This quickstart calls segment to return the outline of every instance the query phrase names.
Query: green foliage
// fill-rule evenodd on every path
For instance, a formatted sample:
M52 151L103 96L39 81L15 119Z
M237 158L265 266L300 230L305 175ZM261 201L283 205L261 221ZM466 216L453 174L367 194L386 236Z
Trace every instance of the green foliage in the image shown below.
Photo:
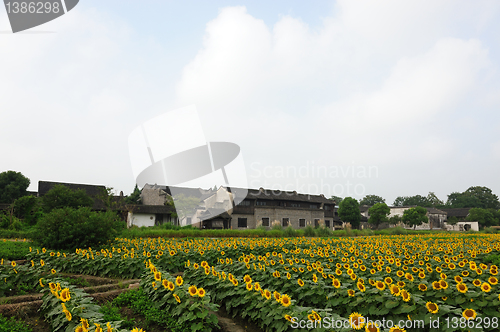
M335 201L336 205L338 205L342 202L343 198L338 196L332 195L330 199L334 201Z
M415 227L424 223L428 222L427 211L424 207L417 206L417 207L410 208L404 211L403 215L402 220L405 224L411 227Z
M30 252L29 248L31 247L34 248L33 244L29 242L9 241L0 241L0 259L2 258L8 260L21 260L26 258L25 256Z
M125 204L142 204L141 197L141 192L136 183L134 190L130 195L125 198Z
M342 201L339 206L338 213L341 220L345 222L349 222L353 228L358 229L360 224L361 216L359 207L359 203L355 199L350 197L345 197Z
M381 224L385 222L389 222L387 217L390 213L390 209L386 204L382 202L383 203L377 203L371 207L368 211L370 217L368 220L369 223L377 227Z
M452 216L452 217L447 218L446 222L451 225L455 225L457 224L459 220L456 216Z
M63 185L56 185L44 195L41 199L43 204L43 208L45 212L50 212L53 210L62 208L67 207L73 208L86 207L92 207L94 202L92 198L86 194L85 190L73 190Z
M304 235L307 237L313 237L315 236L315 232L314 228L310 225L307 225L305 229L304 230Z
M37 219L40 215L37 211L37 198L34 196L24 196L15 200L13 204L13 212L16 217L20 219L24 219L25 222L31 225L36 225Z
M494 194L489 188L485 187L478 186L468 187L468 189L462 193L455 192L448 195L448 199L446 205L452 208L469 208L500 209L500 202L498 196Z
M382 197L375 195L367 195L362 199L361 199L359 203L360 205L364 205L373 206L378 203L385 203L385 199L382 198Z
M297 236L297 232L293 227L289 225L289 226L284 229L283 232L284 236L287 237L295 237Z
M31 181L21 173L13 171L7 171L0 173L0 203L11 204L17 199L27 194L27 189Z
M486 227L494 225L496 225L496 221L492 212L485 209L479 208L471 208L467 217L466 216L466 220L471 221L477 221L481 227Z
M101 188L102 189L100 193L95 197L96 201L102 203L106 209L116 210L120 208L123 204L125 200L121 197L116 197L114 193L114 188L110 187L106 187L105 189Z
M1 315L0 316L0 332L31 332L32 330L27 324L21 321L16 320L14 317L7 318Z
M136 290L132 290L122 293L116 298L112 302L110 306L104 307L103 311L105 320L112 318L120 318L114 320L123 320L122 325L123 327L128 328L135 326L134 320L127 320L119 315L119 309L123 307L129 307L137 314L139 314L144 317L144 327L147 331L150 324L155 324L165 328L173 332L182 332L191 330L189 324L181 324L167 312L158 308L154 302L150 300L144 292L142 288Z
M392 225L396 225L400 223L401 221L402 223L402 217L398 215L395 215L393 216L388 219L388 223Z
M44 215L37 225L37 234L35 239L41 246L53 249L72 249L84 247L92 247L105 244L119 234L122 230L124 226L115 213L111 211L101 212L93 212L87 207L76 209L66 207L61 209L56 209L51 212Z

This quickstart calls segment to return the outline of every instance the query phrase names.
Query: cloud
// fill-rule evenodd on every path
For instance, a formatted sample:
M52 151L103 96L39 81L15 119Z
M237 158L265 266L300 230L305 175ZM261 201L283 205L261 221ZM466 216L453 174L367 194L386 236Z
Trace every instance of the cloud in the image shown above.
M445 163L450 167L464 137L454 131L453 124L469 114L463 106L469 103L476 104L482 94L497 105L485 82L496 66L489 53L489 47L480 37L487 25L477 19L493 20L492 12L498 12L498 6L486 2L477 7L465 3L455 9L455 2L406 3L387 1L378 3L339 1L333 15L326 18L320 26L311 27L298 18L284 16L271 28L249 14L244 7L222 8L218 17L207 24L203 47L185 69L176 90L180 103L196 103L199 109L205 112L204 120L208 125L209 137L236 141L242 145L245 157L269 165L284 165L314 160L329 164L371 163L395 170L395 165L413 163L417 169L397 170L410 176L427 177L426 173L419 173L418 169L437 163ZM464 23L475 33L464 34L461 27ZM498 82L498 74L488 80Z

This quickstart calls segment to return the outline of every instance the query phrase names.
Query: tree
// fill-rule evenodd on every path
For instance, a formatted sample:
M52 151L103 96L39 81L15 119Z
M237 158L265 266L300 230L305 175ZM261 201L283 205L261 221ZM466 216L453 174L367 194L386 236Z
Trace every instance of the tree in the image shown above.
M124 198L120 196L116 196L114 192L114 188L110 187L106 187L106 188L101 190L101 191L95 198L97 202L102 202L102 203L106 209L107 210L117 210L121 207L124 202Z
M22 219L28 224L34 225L43 213L37 198L34 196L23 196L23 197L16 199L12 205L12 211L16 218Z
M416 195L414 196L401 196L397 197L393 204L395 206L414 206L431 207L432 203L427 199L429 198L420 195Z
M345 222L349 222L353 228L359 228L361 217L359 206L359 204L356 199L349 197L345 197L339 205L338 213L341 220Z
M41 198L43 206L44 212L49 212L55 209L66 207L74 208L85 207L92 207L94 202L92 198L86 194L85 190L73 190L63 185L57 184L50 190Z
M396 225L400 223L401 221L402 223L402 217L399 215L394 215L388 219L388 223L392 225Z
M416 226L421 225L428 222L427 211L424 207L417 206L417 207L410 208L404 211L403 215L402 220L405 224L411 227L412 225L415 229Z
M360 200L359 204L362 205L373 206L378 203L385 203L385 199L382 198L382 197L375 195L367 195L362 199Z
M448 199L446 205L455 208L475 208L492 209L496 209L496 210L500 208L500 203L499 199L497 195L493 194L492 190L486 187L476 186L472 186L462 193L454 192L448 195Z
M495 219L493 214L489 211L485 209L479 208L471 208L467 217L466 216L466 220L471 221L477 221L481 227L488 227L494 225L495 225Z
M332 195L330 199L331 200L335 201L335 202L337 206L342 202L343 198L338 196Z
M444 202L437 197L434 192L429 192L429 193L426 198L429 203L430 203L432 207L441 206L445 205L444 204Z
M368 211L370 218L369 216L368 222L373 225L374 225L378 228L379 225L385 222L389 222L387 217L390 213L390 208L385 203L381 202L382 203L377 203L371 207Z
M13 171L8 171L0 173L0 203L4 203L9 204L13 203L17 199L27 195L27 189L30 184L30 180L21 173Z
M458 217L454 216L453 216L449 218L447 218L446 222L451 225L455 225L457 224L459 220Z
M134 190L130 195L125 198L125 204L141 204L141 192L136 183Z

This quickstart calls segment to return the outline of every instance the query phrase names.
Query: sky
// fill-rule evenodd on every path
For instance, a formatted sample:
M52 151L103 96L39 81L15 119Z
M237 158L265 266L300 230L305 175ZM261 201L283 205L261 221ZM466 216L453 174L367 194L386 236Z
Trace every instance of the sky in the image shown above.
M29 190L37 191L38 180L103 185L128 195L136 183L129 151L129 134L150 119L186 106L196 106L206 142L235 142L240 148L249 187L289 190L305 193L360 198L369 194L380 195L391 205L397 196L424 195L432 191L445 202L449 193L464 191L471 186L485 186L500 194L500 71L500 2L496 1L273 1L236 1L82 0L73 10L55 20L13 35L5 9L0 8L0 172L12 170L22 173L32 181ZM170 137L165 144L174 144L183 137ZM164 127L165 133L173 133L174 122Z

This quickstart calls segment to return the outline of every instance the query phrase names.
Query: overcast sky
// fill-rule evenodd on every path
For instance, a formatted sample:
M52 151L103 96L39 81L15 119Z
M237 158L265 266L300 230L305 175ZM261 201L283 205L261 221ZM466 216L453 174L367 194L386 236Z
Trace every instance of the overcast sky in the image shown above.
M390 205L397 196L434 193L444 201L451 192L462 192L472 185L487 186L500 195L500 71L500 1L240 1L82 0L72 11L53 21L22 33L12 34L5 9L0 8L0 171L13 170L21 172L31 180L30 190L36 191L39 180L106 185L129 195L135 184L128 148L128 137L132 130L149 119L184 106L196 105L207 141L228 141L240 145L250 187L295 190L299 192L361 198L367 194L381 195Z

